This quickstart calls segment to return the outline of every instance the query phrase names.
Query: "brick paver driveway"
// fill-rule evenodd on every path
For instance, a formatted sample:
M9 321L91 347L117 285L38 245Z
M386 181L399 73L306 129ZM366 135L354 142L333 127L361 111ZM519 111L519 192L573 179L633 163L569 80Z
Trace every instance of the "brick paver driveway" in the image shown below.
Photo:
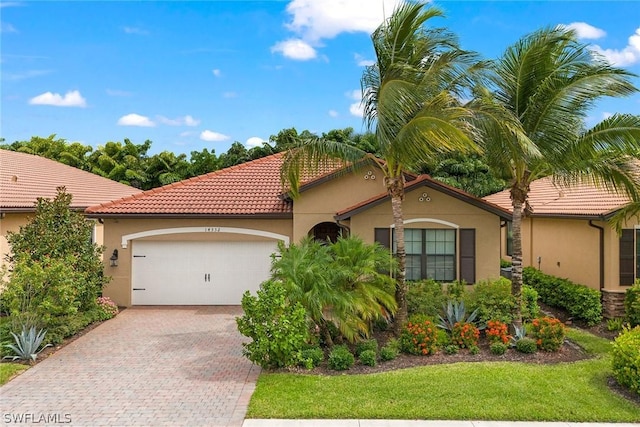
M235 318L242 310L238 307L150 307L146 308L129 308L65 347L0 388L2 424L10 425L137 426L241 426L260 369L242 357L242 337L236 329Z

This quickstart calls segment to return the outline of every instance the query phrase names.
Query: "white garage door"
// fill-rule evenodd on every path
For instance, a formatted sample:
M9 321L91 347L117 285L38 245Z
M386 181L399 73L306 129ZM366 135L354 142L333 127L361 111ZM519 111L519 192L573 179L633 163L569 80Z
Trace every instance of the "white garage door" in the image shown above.
M270 276L271 254L277 251L276 241L242 242L196 242L138 241L133 243L132 276L132 305L240 305L242 295L247 289L255 293L261 283Z

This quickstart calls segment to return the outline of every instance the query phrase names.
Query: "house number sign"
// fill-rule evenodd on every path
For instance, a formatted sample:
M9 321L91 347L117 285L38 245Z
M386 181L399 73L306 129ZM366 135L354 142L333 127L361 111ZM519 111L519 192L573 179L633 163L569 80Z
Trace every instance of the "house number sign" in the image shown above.
M207 232L217 233L221 231L221 228L219 227L205 227L204 231Z

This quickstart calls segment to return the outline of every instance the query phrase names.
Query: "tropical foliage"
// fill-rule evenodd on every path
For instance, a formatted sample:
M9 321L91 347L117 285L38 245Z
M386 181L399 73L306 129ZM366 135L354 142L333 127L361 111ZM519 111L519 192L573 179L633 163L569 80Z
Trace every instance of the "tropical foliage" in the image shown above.
M577 182L585 182L627 192L637 201L638 193L629 160L638 157L640 147L637 142L640 138L640 117L626 114L615 114L589 129L585 129L585 120L591 107L601 98L627 96L637 91L631 82L632 74L622 69L614 67L578 41L575 33L564 27L541 29L524 37L507 49L501 58L494 62L489 87L476 87L475 100L471 103L476 112L477 123L484 132L483 145L485 161L497 175L509 182L513 211L513 270L512 291L517 300L521 298L522 276L522 244L521 225L523 216L531 212L528 202L530 183L536 179L551 175L559 185ZM521 322L520 304L514 304L514 319L517 324Z

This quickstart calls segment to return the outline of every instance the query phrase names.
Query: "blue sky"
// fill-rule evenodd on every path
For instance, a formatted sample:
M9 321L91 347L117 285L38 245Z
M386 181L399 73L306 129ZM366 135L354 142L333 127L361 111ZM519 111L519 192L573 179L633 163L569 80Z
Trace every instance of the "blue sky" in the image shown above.
M153 140L151 154L166 150L184 154L207 147L219 154L226 151L235 140L252 147L284 128L307 129L318 133L351 126L358 132L364 131L359 108L360 80L364 65L373 58L369 34L393 8L394 0L203 1L115 1L111 2L77 1L0 1L0 5L1 37L1 93L0 136L9 142L54 134L61 138L94 146L127 138L136 143ZM486 60L495 58L520 37L543 26L570 25L577 29L583 41L629 71L640 74L640 2L626 1L435 1L446 12L446 18L432 21L434 25L447 27L458 35L463 48L479 52ZM606 100L595 107L589 120L591 125L614 112L640 114L640 95L620 100Z

